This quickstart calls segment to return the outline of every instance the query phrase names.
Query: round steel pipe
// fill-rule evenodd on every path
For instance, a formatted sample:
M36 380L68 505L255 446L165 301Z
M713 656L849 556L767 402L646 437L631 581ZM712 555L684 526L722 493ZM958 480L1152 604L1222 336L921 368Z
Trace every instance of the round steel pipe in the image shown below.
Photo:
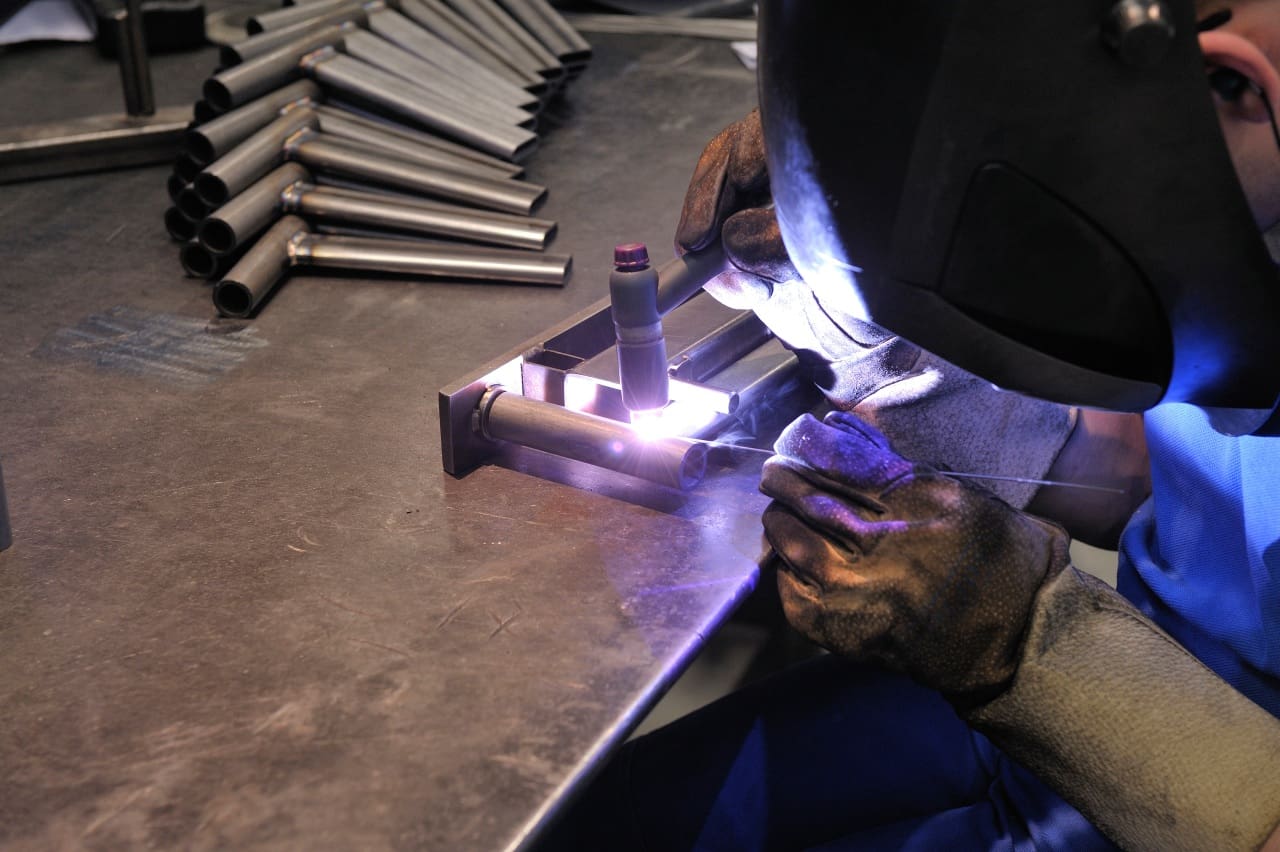
M323 28L308 33L278 48L239 65L222 70L205 81L202 91L204 99L217 109L226 111L283 86L303 75L302 61L305 56L323 47L338 43L354 25L348 23Z
M566 71L562 63L532 34L494 0L471 0L484 8L491 18L535 58L539 65L539 73L551 79L559 80L565 76Z
M629 425L508 392L499 385L487 389L478 406L478 432L487 439L512 443L637 477L679 490L691 489L706 475L707 445L689 439L672 437L648 440L640 437Z
M185 216L193 221L199 222L213 209L213 205L208 204L199 194L195 186L191 185L182 191L175 200L175 205Z
M571 264L571 257L522 251L420 244L416 242L308 235L295 241L292 250L294 264L326 268L399 273L420 276L559 287L565 285Z
M429 167L471 176L502 180L508 179L513 176L509 169L499 169L419 144L379 129L371 129L351 121L335 111L317 112L320 131L374 149L394 157Z
M172 239L178 242L186 243L196 238L199 222L191 219L178 206L171 206L165 211L164 222L166 230Z
M383 228L423 235L452 238L537 251L545 249L555 227L553 222L548 228L544 220L529 220L520 224L483 219L450 210L431 209L405 205L377 195L346 192L296 183L282 192L283 209L320 221L337 221L376 228ZM215 219L209 218L201 231L202 239L208 224Z
M430 153L436 153L457 161L470 163L492 172L492 177L518 177L524 173L524 168L516 163L478 151L471 147L452 142L435 135L384 119L376 118L336 105L319 105L315 110L321 121L329 120L337 130L321 127L335 135L359 141L358 130L363 129L379 138L394 139L399 143L406 143L414 149L428 149Z
M499 77L531 93L544 92L548 88L545 79L531 71L523 71L505 61L496 51L494 45L468 21L439 0L401 0L399 7L402 13L426 29L434 33L488 68Z
M316 122L315 114L308 107L298 107L290 110L255 133L204 169L196 179L195 190L211 209L219 207L249 186L285 159L286 142L301 130L314 127Z
M316 0L302 5L288 6L254 14L246 20L245 29L251 36L305 22L316 17L338 9L349 7L359 8L359 3L354 0Z
M500 6L531 34L563 65L568 69L585 65L590 56L590 50L583 52L576 47L542 14L541 10L526 0L499 0Z
M183 138L182 147L185 154L197 163L208 164L227 153L238 144L280 116L281 111L292 105L304 103L318 103L322 98L320 87L313 81L305 79L296 81L245 104L208 122L189 129Z
M462 114L470 115L479 120L531 128L536 122L535 117L523 108L499 100L468 82L442 71L440 67L380 36L359 30L345 38L345 53L350 56L389 73L450 103Z
M207 216L198 226L198 237L201 245L212 254L218 256L232 253L266 228L276 219L282 207L283 194L293 185L310 180L310 174L300 164L289 162L276 168Z
M171 173L168 177L166 183L166 189L170 200L176 203L177 199L183 190L190 186L189 182L182 179L179 175Z
M285 216L266 232L214 287L212 299L220 315L240 318L250 316L261 302L279 282L283 274L293 264L292 253L293 242L308 233L305 223L296 216Z
M198 125L215 119L223 113L202 99L194 102L193 107L193 119Z
M529 214L546 193L546 188L520 181L480 178L429 168L392 157L378 155L344 140L333 139L313 130L294 135L288 146L288 157L316 170L327 171L396 188L511 213Z
M321 83L378 105L425 127L505 159L516 160L530 153L536 145L537 135L518 127L478 121L461 113L449 103L393 75L330 49L309 57L307 65L311 75Z
M252 35L248 39L219 47L219 60L224 69L249 61L287 44L294 40L320 28L350 21L362 26L366 23L368 12L383 6L382 0L370 0L364 3L356 2L340 3L319 12L312 17L291 25L275 28Z
M497 75L467 54L400 13L388 9L369 15L369 29L384 39L393 43L437 69L437 75L455 84L501 103L523 109L538 107L540 103L538 98L521 87Z
M218 259L210 253L198 242L189 242L180 249L179 259L184 271L191 277L206 279L210 279L216 276L219 270Z
M550 83L556 76L552 70L544 68L541 62L507 31L505 27L491 16L488 10L476 2L453 4L453 8L462 15L478 30L483 33L485 37L506 60L523 70L538 75Z

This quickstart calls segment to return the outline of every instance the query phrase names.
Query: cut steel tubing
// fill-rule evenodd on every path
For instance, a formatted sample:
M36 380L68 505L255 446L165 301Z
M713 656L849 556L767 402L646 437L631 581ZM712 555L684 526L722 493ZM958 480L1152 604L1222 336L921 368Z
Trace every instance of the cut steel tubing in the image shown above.
M577 53L582 53L589 59L592 54L592 47L575 27L565 19L561 13L546 0L523 0L530 6L536 9L547 21Z
M566 70L561 62L533 35L494 0L469 0L482 6L490 17L535 58L539 65L539 73L552 79L557 79L566 75Z
M260 32L245 39L219 48L219 60L224 69L241 64L278 48L314 30L351 21L361 26L366 25L368 13L385 5L379 0L369 0L364 3L353 1L319 10L311 17L297 23Z
M637 477L679 490L686 490L696 485L706 475L707 445L689 439L672 437L653 440L642 439L627 424L571 410L555 404L525 397L495 385L487 389L477 408L477 432L487 439L512 443Z
M302 218L290 215L282 218L265 234L254 245L214 288L213 301L219 312L226 316L246 317L250 315L279 281L285 270L298 264L326 268L403 273L423 276L562 286L568 274L571 259L528 252L490 250L484 254L421 246L407 241L346 238L312 235Z
M320 88L314 81L304 79L270 92L211 121L188 130L182 144L184 152L195 161L207 164L226 154L241 142L279 117L282 110L291 105L317 102L322 96Z
M523 89L534 93L547 90L546 79L530 71L522 71L497 54L492 43L466 19L439 0L400 0L400 11L423 27L434 33L488 68L500 77Z
M285 163L270 172L206 217L198 226L199 242L213 255L224 255L232 253L268 227L278 216L284 191L293 185L310 179L310 173L298 163Z
M194 102L193 107L193 118L196 124L201 124L212 121L223 113L216 109L206 101L201 99Z
M354 126L366 128L376 133L392 136L420 147L428 148L454 157L488 167L508 177L517 177L524 173L523 166L445 139L439 136L382 118L373 117L354 108L334 103L316 107L317 114L323 119L332 117ZM335 135L348 135L343 132Z
M320 130L333 136L357 142L399 158L431 167L463 174L494 179L507 179L513 177L511 164L504 164L510 168L500 169L433 148L388 132L381 128L371 128L351 120L347 115L335 110L316 110ZM514 166L515 173L523 170Z
M191 277L206 279L214 278L219 272L219 260L197 242L189 242L180 249L179 257L180 263L186 273Z
M483 219L450 210L439 210L405 205L371 194L359 199L354 194L305 184L292 185L282 193L283 209L315 220L348 222L355 225L404 231L422 235L452 238L537 251L544 250L555 226L547 227L539 221L516 224Z
M204 99L218 109L226 111L283 86L303 75L302 59L316 50L339 42L355 26L349 22L309 32L287 44L244 63L222 70L205 81L202 91Z
M175 205L187 218L199 223L214 207L207 203L198 193L197 189L192 185L182 191L175 200Z
M518 41L497 21L478 5L467 0L451 0L450 7L464 17L494 46L495 51L509 63L524 71L541 77L550 83L554 75L542 69L542 63Z
M370 31L406 50L437 69L437 74L469 91L476 91L493 100L523 109L537 106L540 102L536 96L496 74L472 57L400 13L386 8L369 16L368 26Z
M213 208L221 206L285 159L286 142L302 129L314 127L317 118L308 107L299 107L290 110L254 134L204 169L196 179L195 188L200 197Z
M295 135L288 143L288 157L312 168L402 189L510 213L529 214L546 193L545 187L519 181L479 178L420 166L389 156L378 155L344 140L332 139L312 130Z
M358 199L369 197L394 203L400 206L445 212L484 222L519 226L528 226L549 232L547 237L556 227L556 221L519 214L512 214L436 201L417 195L407 195L378 187L349 181L335 180L330 176L318 175L315 180L316 185L343 197Z
M184 243L189 242L196 238L199 226L198 222L189 218L181 209L175 206L171 206L165 211L164 222L167 232L173 240Z
M381 69L450 103L461 113L473 116L477 119L530 128L536 123L535 117L525 109L497 99L465 80L455 77L413 52L386 38L363 30L348 34L344 42L344 53ZM522 91L518 90L524 97L533 97Z
M149 116L155 114L155 101L145 41L141 0L125 0L125 7L112 15L116 26L117 47L126 111L129 116Z
M167 180L166 187L170 200L176 203L176 201L181 192L191 184L187 181L184 181L178 174L170 174Z
M359 7L359 3L354 0L317 0L304 5L288 6L254 14L246 20L245 29L251 36L305 22L316 17L344 7Z
M177 176L185 183L189 183L195 179L206 163L198 162L185 154L181 154L175 160L173 166L173 173Z
M587 64L592 54L590 46L580 36L572 40L566 31L572 29L548 4L527 0L498 0L506 11L539 40L568 69L579 69ZM563 29L552 17L560 18Z
M518 127L479 122L459 114L451 105L388 73L328 48L308 57L307 66L312 76L321 83L383 107L428 128L505 159L516 160L530 153L536 145L537 135Z

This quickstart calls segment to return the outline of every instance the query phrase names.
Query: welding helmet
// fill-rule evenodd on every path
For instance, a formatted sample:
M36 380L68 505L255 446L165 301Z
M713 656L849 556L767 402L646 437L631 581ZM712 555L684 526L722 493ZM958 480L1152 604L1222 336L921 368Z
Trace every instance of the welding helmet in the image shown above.
M769 0L761 4L761 104L776 211L790 256L831 318L869 320L1002 387L1065 403L1138 412L1165 400L1260 411L1254 426L1275 410L1280 390L1280 284L1233 168L1216 116L1198 44L1192 0L893 0Z

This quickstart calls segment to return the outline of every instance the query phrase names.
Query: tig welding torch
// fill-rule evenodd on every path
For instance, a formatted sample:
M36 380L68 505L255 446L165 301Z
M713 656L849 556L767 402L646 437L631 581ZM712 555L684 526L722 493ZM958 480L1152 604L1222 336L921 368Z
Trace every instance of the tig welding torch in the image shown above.
M610 276L611 306L616 335L620 384L624 406L633 413L657 411L669 403L669 368L661 318L696 293L704 284L726 269L726 259L718 240L711 247L675 258L658 269L651 267L645 244L635 243L617 245L614 255L614 270Z

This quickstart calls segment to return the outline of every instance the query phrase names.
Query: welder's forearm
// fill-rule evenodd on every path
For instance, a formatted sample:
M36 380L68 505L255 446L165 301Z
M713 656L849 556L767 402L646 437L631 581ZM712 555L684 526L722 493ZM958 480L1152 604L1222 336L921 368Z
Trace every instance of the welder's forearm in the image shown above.
M1280 852L1280 824L1272 833L1259 852Z
M1042 487L1027 507L1027 512L1050 519L1063 526L1073 538L1098 547L1116 550L1120 534L1128 520L1150 493L1150 474L1141 415L1081 409L1074 428L1044 479L1098 486L1120 492L1052 487Z
M1056 790L1122 848L1136 850L1273 850L1280 816L1280 722L1225 683L1105 585L1070 568L1048 583L1039 593L1011 687L994 700L962 712L967 721Z

